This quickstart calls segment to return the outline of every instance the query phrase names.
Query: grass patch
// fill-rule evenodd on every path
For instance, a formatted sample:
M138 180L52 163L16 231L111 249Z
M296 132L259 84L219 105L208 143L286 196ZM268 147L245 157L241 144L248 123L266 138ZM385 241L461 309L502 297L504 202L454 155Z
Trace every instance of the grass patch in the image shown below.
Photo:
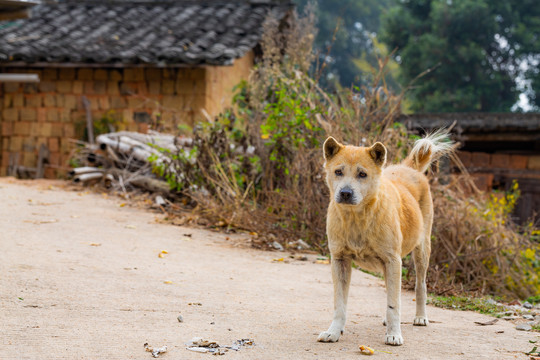
M456 310L469 311L473 311L488 315L496 316L497 314L507 310L505 307L488 302L489 298L472 298L460 296L452 296L448 297L440 296L435 296L428 299L428 304L443 308Z

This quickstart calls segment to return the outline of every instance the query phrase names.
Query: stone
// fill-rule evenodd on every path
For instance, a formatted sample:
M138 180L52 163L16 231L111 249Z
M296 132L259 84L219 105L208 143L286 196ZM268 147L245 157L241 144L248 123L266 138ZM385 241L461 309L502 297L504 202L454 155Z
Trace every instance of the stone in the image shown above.
M530 331L532 330L532 326L528 324L519 324L516 326L516 330L525 331Z

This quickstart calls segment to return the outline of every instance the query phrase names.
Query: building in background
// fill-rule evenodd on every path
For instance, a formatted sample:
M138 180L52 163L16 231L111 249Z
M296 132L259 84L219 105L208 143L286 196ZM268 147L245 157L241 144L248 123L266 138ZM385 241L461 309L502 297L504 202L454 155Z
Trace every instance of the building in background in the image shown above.
M265 17L271 15L283 20L292 6L288 1L251 0L227 1L204 0L196 1L76 1L36 5L28 19L0 21L0 73L36 74L40 82L0 82L0 141L2 149L0 175L5 176L12 160L28 169L36 168L40 145L46 145L50 153L48 165L44 172L46 177L56 177L68 163L71 146L70 139L82 139L84 135L87 111L98 126L145 132L151 126L162 131L175 132L179 125L192 125L197 121L214 116L231 104L233 87L248 76L254 63ZM0 0L0 7L7 0Z
M408 124L409 128L423 132L430 131L455 124L452 133L456 135L455 140L460 141L459 157L469 172L473 177L478 188L484 191L499 190L506 191L512 186L512 181L517 179L521 193L514 214L521 221L527 221L535 214L540 214L540 114L536 113L440 113L438 114L417 114L403 117L401 121Z

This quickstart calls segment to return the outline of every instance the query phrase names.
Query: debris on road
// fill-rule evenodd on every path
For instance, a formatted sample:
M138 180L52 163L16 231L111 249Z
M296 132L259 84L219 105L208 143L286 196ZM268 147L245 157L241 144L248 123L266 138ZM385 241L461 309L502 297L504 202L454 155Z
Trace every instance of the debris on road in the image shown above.
M254 345L254 341L251 339L244 339L236 340L232 345L228 346L220 346L217 342L204 339L200 337L195 337L188 343L185 344L187 345L186 349L190 351L202 353L210 353L214 355L223 355L230 350L239 351L241 347L250 347Z
M157 358L159 357L159 355L164 353L167 352L167 347L166 345L162 347L156 348L154 348L147 343L146 344L145 342L144 347L147 352L151 352L152 357Z
M374 350L369 347L364 345L360 345L359 347L361 354L366 355L372 355L374 354Z
M289 248L294 248L298 250L307 250L311 248L309 244L307 244L304 240L300 239L297 239L299 240L289 242L288 245Z
M181 315L180 314L177 318L178 322L182 323L183 322L184 322L183 316Z
M315 262L315 263L320 264L330 264L330 260L326 257L317 257L316 261Z
M498 319L492 319L494 320L483 322L475 321L474 323L478 325L484 326L493 325L498 322Z

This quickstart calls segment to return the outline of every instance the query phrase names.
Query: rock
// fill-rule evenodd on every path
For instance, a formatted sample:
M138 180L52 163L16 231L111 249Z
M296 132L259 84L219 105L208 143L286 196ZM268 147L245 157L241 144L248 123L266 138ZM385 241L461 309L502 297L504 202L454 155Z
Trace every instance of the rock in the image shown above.
M502 319L504 320L511 321L509 320L514 320L518 318L517 316L503 316Z
M516 327L517 330L525 331L529 331L532 330L532 326L528 324L518 324Z
M504 311L506 312L501 312L496 314L497 317L511 316L514 315L514 311Z
M496 305L497 303L496 301L490 298L485 301L487 304L493 305Z
M532 309L533 307L533 305L531 303L527 302L526 302L521 305L527 309Z
M534 316L527 314L522 315L523 318L529 320L534 320L535 318Z
M517 312L520 312L522 309L521 305L512 305L508 307L511 309L512 309Z
M181 315L180 314L177 318L177 319L180 323L184 322L183 316Z
M283 247L279 242L275 241L272 244L272 248L273 246L276 250L283 251L284 249Z

